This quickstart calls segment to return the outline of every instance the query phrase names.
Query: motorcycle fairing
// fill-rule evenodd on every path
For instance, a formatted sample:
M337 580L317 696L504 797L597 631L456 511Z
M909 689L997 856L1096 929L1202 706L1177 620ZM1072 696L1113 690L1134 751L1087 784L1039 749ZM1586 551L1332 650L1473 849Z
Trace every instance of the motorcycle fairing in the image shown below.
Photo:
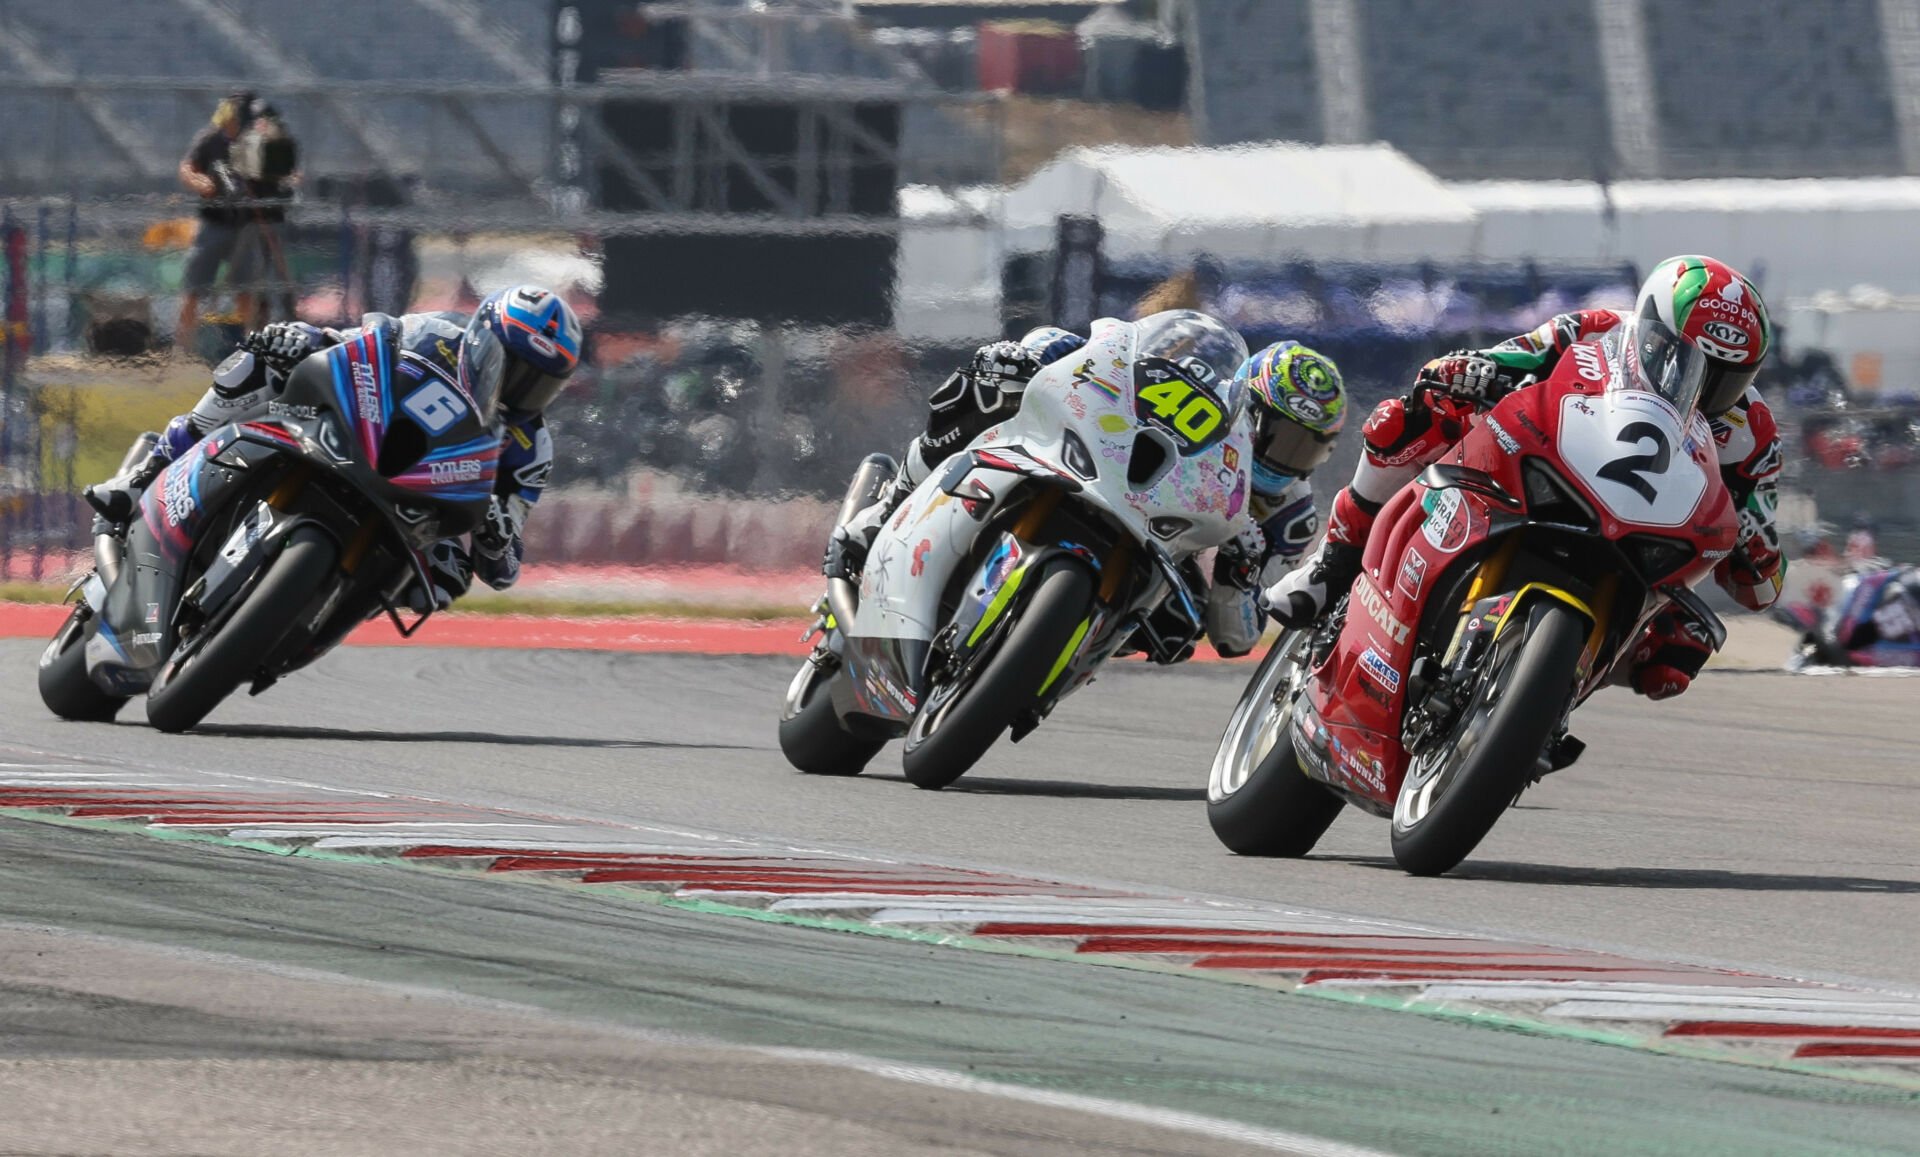
M477 403L455 378L428 358L407 358L409 382L395 376L396 359L406 355L397 349L395 328L391 322L366 327L360 336L324 352L336 407L351 423L365 461L395 487L444 502L483 502L494 492L501 443L491 429L493 414L479 414Z
M226 426L212 432L167 467L143 493L139 514L128 531L126 556L120 581L106 591L100 629L86 647L88 674L101 687L120 694L144 689L162 660L180 590L181 576L210 518L226 506L231 493L247 484L246 471L215 461L232 450L241 439L238 427Z

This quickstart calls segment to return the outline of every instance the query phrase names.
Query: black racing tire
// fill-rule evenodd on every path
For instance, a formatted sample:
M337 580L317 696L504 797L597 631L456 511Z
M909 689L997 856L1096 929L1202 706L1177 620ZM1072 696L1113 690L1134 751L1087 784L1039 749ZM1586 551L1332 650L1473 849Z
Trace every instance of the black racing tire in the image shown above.
M1308 854L1343 810L1344 801L1325 786L1308 777L1301 766L1290 734L1284 734L1239 788L1223 798L1208 801L1207 817L1214 834L1229 851L1246 856L1299 858Z
M1297 858L1308 854L1341 812L1345 802L1326 786L1306 776L1293 742L1293 711L1303 678L1309 632L1291 631L1281 636L1254 671L1231 715L1210 771L1208 791L1208 821L1218 840L1231 851L1240 855Z
M845 731L831 703L830 686L838 671L824 671L808 661L796 678L778 729L780 747L788 762L799 771L813 775L836 776L858 775L885 744L883 740L862 739Z
M333 539L315 526L296 528L253 589L243 596L244 601L207 641L182 658L169 657L147 698L148 722L161 732L180 733L197 725L271 655L298 616L333 576L339 552Z
M1459 726L1448 739L1435 773L1418 779L1410 768L1392 819L1392 853L1397 863L1412 876L1437 876L1454 868L1473 851L1528 783L1576 691L1576 675L1590 628L1585 618L1558 600L1534 603L1519 643L1496 653ZM1465 755L1460 750L1469 728L1483 718ZM1420 800L1420 784L1435 784L1424 803Z
M1056 661L1072 641L1093 604L1095 589L1091 573L1078 561L1062 558L1043 563L1032 590L1003 640L971 682L944 700L935 689L928 693L906 736L903 764L906 779L927 791L944 788L965 774L1040 695ZM928 718L929 709L937 712L938 718Z
M86 644L98 630L91 607L78 603L39 659L38 686L44 704L57 716L71 721L110 722L130 698L112 694L100 689L88 676L85 658Z

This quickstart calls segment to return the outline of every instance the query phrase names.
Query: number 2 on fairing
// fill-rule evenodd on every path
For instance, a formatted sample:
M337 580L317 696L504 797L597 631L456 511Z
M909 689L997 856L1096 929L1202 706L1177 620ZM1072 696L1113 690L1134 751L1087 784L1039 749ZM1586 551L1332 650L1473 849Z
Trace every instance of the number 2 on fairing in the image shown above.
M1139 389L1137 396L1141 411L1151 408L1151 413L1193 445L1204 443L1220 426L1224 419L1224 414L1219 404L1204 391L1185 380L1176 378L1147 385Z
M431 435L439 435L449 429L470 412L464 400L446 383L436 380L430 380L402 400L399 407Z

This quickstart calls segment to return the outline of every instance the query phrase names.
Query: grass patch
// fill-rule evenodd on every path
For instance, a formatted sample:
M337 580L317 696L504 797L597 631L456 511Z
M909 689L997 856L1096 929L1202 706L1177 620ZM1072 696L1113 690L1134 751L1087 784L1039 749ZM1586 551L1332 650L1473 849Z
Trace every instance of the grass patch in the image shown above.
M521 615L573 618L662 618L717 619L761 622L797 619L805 614L804 608L788 606L755 606L715 605L673 600L599 600L556 598L488 592L476 593L455 603L455 612L502 616ZM56 604L63 601L70 583L0 582L0 602L35 604Z
M126 450L141 432L161 430L171 418L192 408L208 386L205 370L156 376L151 370L129 369L129 381L54 382L43 385L41 392L45 478L58 485L68 468L61 432L71 422L75 437L71 445L71 471L76 488L114 475Z
M0 602L35 604L57 604L63 602L70 585L65 583L0 582Z
M455 603L455 611L494 615L529 615L577 618L620 617L722 619L745 621L771 621L795 619L806 615L806 608L795 605L717 605L675 600L600 600L477 592Z

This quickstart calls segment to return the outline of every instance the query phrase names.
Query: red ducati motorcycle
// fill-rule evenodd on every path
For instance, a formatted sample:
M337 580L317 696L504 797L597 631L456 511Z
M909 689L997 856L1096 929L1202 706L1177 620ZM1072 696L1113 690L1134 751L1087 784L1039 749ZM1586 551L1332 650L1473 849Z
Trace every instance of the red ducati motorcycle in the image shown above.
M1265 656L1230 719L1211 768L1207 814L1217 837L1236 854L1305 856L1347 803L1391 820L1392 855L1412 875L1443 874L1465 859L1527 786L1577 760L1584 745L1568 733L1569 716L1628 657L1649 619L1670 603L1681 604L1721 645L1725 628L1691 590L1736 546L1736 507L1719 476L1712 433L1682 391L1684 410L1659 393L1635 388L1617 337L1572 347L1547 380L1518 387L1476 418L1457 447L1386 504L1368 539L1362 573L1347 596L1313 627L1284 633Z

